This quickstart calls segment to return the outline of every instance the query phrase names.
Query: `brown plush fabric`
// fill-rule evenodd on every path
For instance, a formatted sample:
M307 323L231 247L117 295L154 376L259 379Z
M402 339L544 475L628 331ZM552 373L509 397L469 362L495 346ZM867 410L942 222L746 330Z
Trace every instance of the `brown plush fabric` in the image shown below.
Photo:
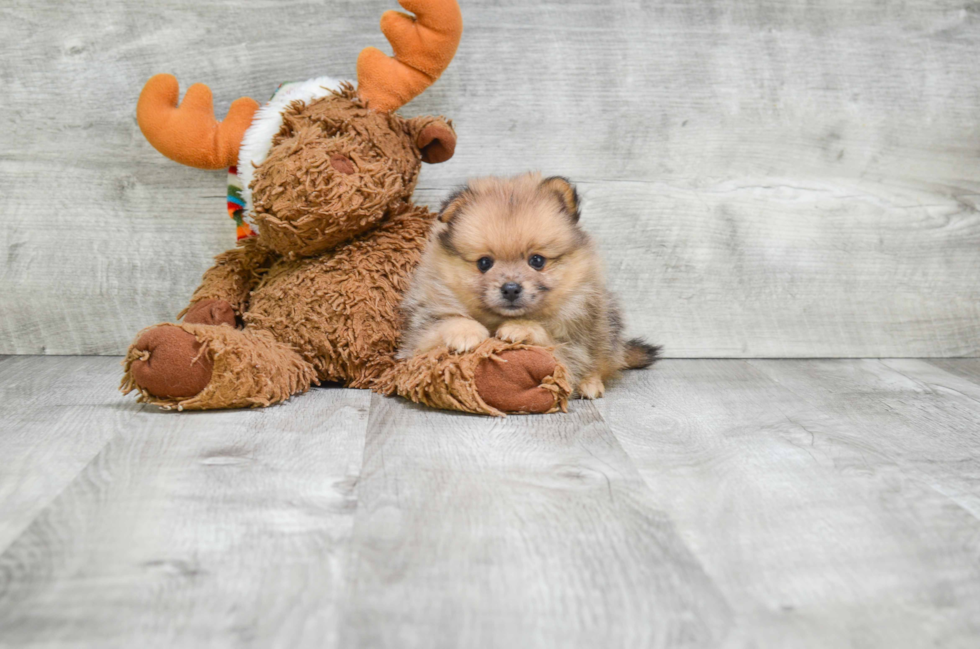
M195 396L211 381L213 365L210 356L202 352L202 345L192 334L175 327L156 327L145 331L134 344L127 359L133 379L146 390L167 399L180 399Z
M402 213L390 215L381 225L328 255L282 261L273 267L252 294L250 308L244 317L246 328L260 328L271 332L280 340L296 349L316 370L320 380L341 381L353 387L373 387L374 380L388 368L396 351L400 327L399 305L412 270L419 261L434 213L401 202L397 207Z
M204 324L236 326L236 318L234 309L230 303L222 299L207 299L196 303L188 308L183 321L188 324Z
M356 172L356 168L348 157L342 154L332 154L329 159L331 166L340 173L347 174L352 174Z
M439 119L429 118L416 118L410 121L412 129L417 133L415 137L417 145L421 152L423 161L431 164L445 162L453 157L456 144L456 136L450 124Z
M197 303L208 300L221 300L230 304L237 315L241 315L247 307L251 290L258 284L271 262L273 254L256 236L239 241L236 247L218 255L213 266L205 272L201 285L196 290L187 309L181 312L178 317L185 317Z
M567 401L571 390L564 367L554 362L550 352L541 349L491 338L481 343L475 350L466 354L455 354L442 347L398 363L382 380L386 392L437 408L500 416L510 412L529 412L546 413L567 410ZM500 366L510 366L502 372Z
M222 325L210 325L164 324L149 328L140 334L124 360L124 376L121 389L125 394L137 389L140 393L139 401L180 410L189 410L265 406L286 400L292 395L306 390L317 381L314 370L291 349L279 342L268 332L257 330L238 330ZM213 367L211 379L204 387L189 395L168 396L157 392L141 379L134 367L146 357L144 351L139 349L139 343L145 336L159 329L181 331L192 335L198 344L198 355L209 360ZM150 351L150 361L160 348ZM187 353L183 352L180 362L186 360Z
M566 411L568 385L564 370L558 364L552 354L540 348L507 349L493 355L477 366L473 379L477 391L485 403L503 412L528 413L541 413L552 412L558 407ZM560 390L563 385L566 391Z
M368 111L355 97L353 88L346 84L341 93L322 98L307 105L296 101L284 115L283 125L267 158L256 172L252 187L255 219L263 242L281 255L311 256L329 249L375 226L393 203L407 200L413 192L418 175L421 155L415 144L407 121L397 115ZM336 155L347 158L356 170L352 174L339 171L331 161Z

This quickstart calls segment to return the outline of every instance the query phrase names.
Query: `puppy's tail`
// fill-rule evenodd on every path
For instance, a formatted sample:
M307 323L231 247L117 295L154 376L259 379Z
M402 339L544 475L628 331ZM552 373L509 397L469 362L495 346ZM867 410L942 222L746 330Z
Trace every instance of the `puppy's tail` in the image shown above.
M648 344L642 339L636 338L628 341L627 340L625 354L625 367L628 369L641 369L649 367L659 358L662 347Z

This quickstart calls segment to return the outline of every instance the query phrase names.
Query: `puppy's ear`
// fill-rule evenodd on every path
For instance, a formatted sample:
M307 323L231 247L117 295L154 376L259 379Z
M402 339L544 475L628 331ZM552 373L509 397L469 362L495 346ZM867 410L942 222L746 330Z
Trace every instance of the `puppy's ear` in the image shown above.
M453 192L443 203L440 210L439 221L445 223L449 223L460 211L469 199L468 187L462 187Z
M434 164L444 162L452 158L454 154L456 143L456 135L451 121L440 118L427 117L416 117L409 120L409 128L422 157L423 162Z
M578 223L580 218L579 201L579 197L575 186L566 178L558 176L553 176L543 180L541 185L542 189L549 191L556 195L565 210L574 223Z

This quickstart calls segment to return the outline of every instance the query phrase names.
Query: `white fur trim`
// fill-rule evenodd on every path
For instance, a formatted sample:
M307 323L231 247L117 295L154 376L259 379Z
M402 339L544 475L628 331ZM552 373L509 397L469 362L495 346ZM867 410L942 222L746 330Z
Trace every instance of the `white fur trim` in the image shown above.
M282 124L282 113L293 101L300 100L307 102L326 96L333 91L339 91L343 81L325 76L304 81L283 84L270 101L260 108L255 114L251 125L244 135L240 148L237 170L238 176L242 183L242 196L245 202L244 217L251 222L253 206L250 184L253 178L255 167L263 162L271 149L272 140L279 131Z

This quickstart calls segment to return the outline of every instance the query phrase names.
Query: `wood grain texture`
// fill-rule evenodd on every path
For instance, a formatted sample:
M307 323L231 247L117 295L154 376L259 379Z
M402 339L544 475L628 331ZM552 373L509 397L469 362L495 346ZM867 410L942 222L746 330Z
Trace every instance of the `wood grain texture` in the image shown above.
M782 385L800 395L811 409L814 416L834 416L845 420L846 426L841 434L846 443L864 443L873 435L883 461L900 469L911 478L950 499L980 521L980 409L980 384L942 370L927 362L913 359L866 360L841 366L828 362L807 363L790 375L789 366L779 364L765 365L764 370Z
M360 391L317 389L282 406L259 410L175 414L137 404L115 392L116 358L17 357L0 360L0 648L45 647L628 647L762 647L973 648L980 642L980 378L970 374L980 361L857 360L820 361L667 360L648 372L630 372L595 403L574 402L568 415L498 419L435 412Z
M953 374L963 377L974 383L980 383L980 359L968 358L970 359L945 359L929 360L931 364Z
M654 503L674 520L678 530L732 606L734 621L726 646L866 647L973 647L980 639L980 570L976 564L980 526L976 505L980 418L980 386L916 361L664 361L655 372L631 373L600 402L600 411L658 499Z
M428 411L381 397L374 397L357 499L359 504L354 536L352 579L341 642L344 647L715 647L728 630L728 608L661 512L651 505L651 494L591 403L577 403L570 414L498 420Z
M132 411L105 409L106 399L112 397L119 382L121 367L116 359L83 360L72 358L52 358L40 363L32 357L0 357L0 513L0 553L4 550L58 495L99 452L111 437L132 424Z
M305 399L265 410L177 414L135 404L131 399L105 392L97 402L104 423L124 416L126 424L112 427L111 441L77 474L64 472L70 483L0 556L0 646L173 647L226 646L335 647L355 503L354 490L361 461L370 395L363 391L317 389ZM111 359L72 359L76 378ZM32 477L60 467L50 464L30 467ZM38 416L43 404L23 405L22 414ZM62 409L64 415L84 414L85 408ZM0 500L0 520L6 520L6 502ZM46 360L39 367L56 368Z
M585 222L598 238L633 331L664 343L673 356L977 356L980 337L980 164L980 74L980 9L966 0L746 2L641 3L625 0L570 2L462 1L466 29L456 61L436 85L405 109L405 114L442 113L454 119L460 138L455 160L423 171L419 202L433 204L468 176L538 168L580 181L586 202ZM385 46L376 21L394 0L339 0L328 3L169 0L138 9L123 0L74 2L8 0L0 24L0 281L0 353L120 353L142 326L173 318L213 256L230 245L234 234L223 212L223 175L183 168L157 155L140 135L133 114L142 81L163 70L213 87L219 115L239 95L265 99L279 82L325 74L352 76L357 53L365 45Z

